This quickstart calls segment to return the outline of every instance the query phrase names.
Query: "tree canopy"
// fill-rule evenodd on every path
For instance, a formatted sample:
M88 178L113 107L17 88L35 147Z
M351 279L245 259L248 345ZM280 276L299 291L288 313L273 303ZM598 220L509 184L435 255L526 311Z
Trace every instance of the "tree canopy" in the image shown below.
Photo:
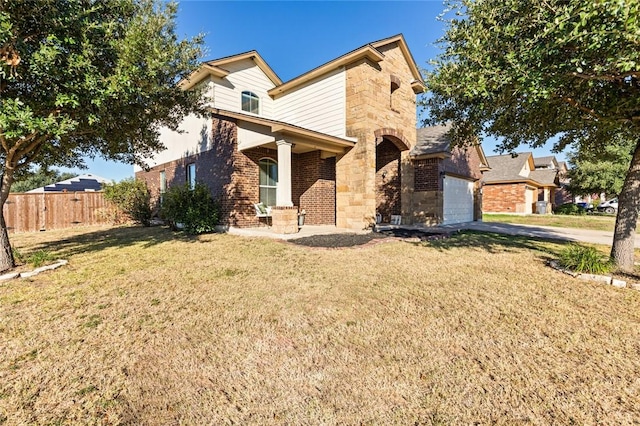
M610 144L605 146L603 151L595 153L587 149L571 151L568 155L568 161L571 166L566 176L570 179L568 190L575 195L584 195L605 193L609 199L621 192L626 174L629 168L636 141L614 141Z
M200 99L198 92L180 90L177 81L187 76L197 67L201 52L201 38L180 41L175 33L176 4L155 0L0 0L0 170L2 177L0 184L0 211L16 174L33 164L44 166L83 166L83 157L100 155L104 158L132 163L162 148L158 137L161 126L176 129L185 114L198 110ZM4 220L0 213L0 270L13 266Z
M459 143L474 135L489 134L503 139L500 149L513 152L521 143L539 147L554 136L558 136L555 148L559 151L572 144L579 150L603 151L615 136L635 141L640 141L640 2L624 0L482 0L452 1L443 17L448 28L440 43L445 51L433 62L434 70L427 75L427 85L430 93L422 103L430 115L429 122L452 122L452 141ZM640 152L636 152L622 189L612 255L623 269L633 268L633 242L640 198Z

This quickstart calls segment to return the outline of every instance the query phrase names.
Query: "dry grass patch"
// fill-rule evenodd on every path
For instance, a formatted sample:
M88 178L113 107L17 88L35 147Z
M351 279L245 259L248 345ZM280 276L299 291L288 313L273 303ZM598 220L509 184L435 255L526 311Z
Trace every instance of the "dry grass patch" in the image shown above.
M455 424L486 423L509 424L632 424L640 418L640 293L575 281L544 266L544 259L562 245L494 235L463 234L449 240L415 244L398 242L343 250L316 250L269 240L220 235L184 238L161 228L111 228L14 236L14 241L22 251L48 250L70 259L69 267L0 286L0 419L7 424Z

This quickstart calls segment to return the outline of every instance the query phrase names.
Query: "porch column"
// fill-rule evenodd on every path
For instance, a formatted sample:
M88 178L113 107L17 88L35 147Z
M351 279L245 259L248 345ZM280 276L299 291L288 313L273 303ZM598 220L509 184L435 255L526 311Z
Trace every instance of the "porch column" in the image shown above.
M291 150L293 144L285 140L276 140L278 163L278 177L276 195L276 206L293 206L292 199L291 170Z

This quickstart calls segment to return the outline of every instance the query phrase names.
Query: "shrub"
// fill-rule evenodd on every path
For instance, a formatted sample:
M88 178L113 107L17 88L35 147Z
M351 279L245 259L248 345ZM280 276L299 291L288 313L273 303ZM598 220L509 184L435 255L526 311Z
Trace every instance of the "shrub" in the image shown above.
M150 226L152 214L150 203L150 193L145 182L132 178L128 178L117 183L106 185L104 188L105 199L111 202L123 213L130 217L130 219L145 226Z
M200 234L213 231L218 222L219 211L219 207L212 197L209 188L205 185L197 182L193 189L190 189L188 184L170 187L164 194L160 213L163 218L169 221L172 226L176 228L177 224L182 224L186 232L190 234Z
M609 272L613 267L613 262L594 247L588 247L572 244L563 250L560 254L560 265L576 272L581 272L597 274Z
M573 203L567 203L556 207L555 212L556 214L573 215L583 215L585 214L585 210L579 206Z

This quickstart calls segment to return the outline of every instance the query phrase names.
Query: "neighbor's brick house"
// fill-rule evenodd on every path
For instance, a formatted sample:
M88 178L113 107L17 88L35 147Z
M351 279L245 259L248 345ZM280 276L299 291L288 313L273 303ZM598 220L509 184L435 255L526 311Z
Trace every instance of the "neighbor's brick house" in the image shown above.
M210 118L187 117L181 127L182 133L163 130L160 137L167 149L147 160L149 169L136 169L136 178L145 180L156 197L170 185L198 181L207 184L222 206L221 222L227 226L248 227L261 224L253 206L260 201L273 207L273 222L294 220L299 210L306 211L306 224L328 224L343 228L360 229L371 227L377 216L388 222L392 215L400 215L405 224L466 221L480 218L480 171L486 168L486 159L479 144L470 144L469 148L450 150L445 137L446 128L416 129L416 95L424 91L423 81L402 34L363 46L287 82L283 83L257 52L253 51L204 63L182 86L186 90L198 87L208 97ZM434 138L439 141L431 147Z
M492 156L487 157L490 169L484 173L483 180L482 211L486 213L504 213L531 214L537 211L537 202L542 201L546 203L546 213L551 213L555 202L556 191L559 187L559 168L555 157L546 157L539 159L535 159L532 153L523 153Z

